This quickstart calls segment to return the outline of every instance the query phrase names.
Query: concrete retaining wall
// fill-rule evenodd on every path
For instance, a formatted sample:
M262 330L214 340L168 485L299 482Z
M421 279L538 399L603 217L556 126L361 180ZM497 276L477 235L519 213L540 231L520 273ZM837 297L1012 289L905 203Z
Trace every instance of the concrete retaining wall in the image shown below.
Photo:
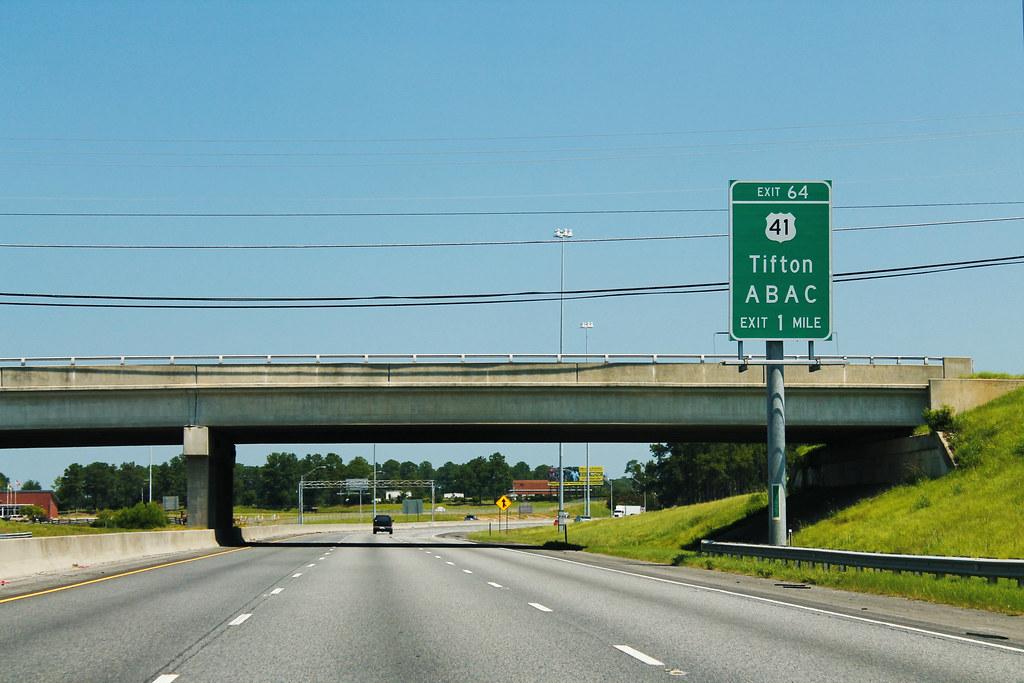
M183 530L185 531L140 532L15 539L0 541L0 580L28 576L44 572L72 570L75 566L88 566L108 562L131 560L165 554L219 548L213 530Z
M946 405L950 406L958 413L974 408L995 399L1024 386L1024 380L1004 379L932 379L930 383L929 391L930 395L930 404L933 409Z
M955 463L944 441L936 434L923 435L875 442L826 447L810 454L805 467L798 473L794 483L795 487L806 486L836 487L869 484L898 484L922 478L937 478L955 469Z

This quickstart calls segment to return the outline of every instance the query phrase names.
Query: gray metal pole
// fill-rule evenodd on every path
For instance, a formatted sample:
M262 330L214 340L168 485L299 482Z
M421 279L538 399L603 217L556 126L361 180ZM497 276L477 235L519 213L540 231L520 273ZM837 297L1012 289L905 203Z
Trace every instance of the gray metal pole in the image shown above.
M435 520L435 484L431 482L431 518L432 524Z
M787 546L786 483L786 445L785 420L784 366L780 364L767 364L766 368L767 408L767 448L769 491L769 544L779 546ZM766 341L766 359L770 361L784 359L784 343L780 341Z
M584 515L588 517L591 515L590 502L590 471L589 448L589 441L586 445L585 468L586 472L585 497L585 508Z
M559 442L558 459L559 477L558 500L558 515L559 525L563 525L564 521L564 479L563 456L563 443Z
M148 503L152 503L153 475L152 476L153 458L153 448L151 445L149 448L149 480Z
M563 335L564 295L564 252L565 238L563 237L560 244L561 257L560 276L560 306L559 329L559 356L563 351Z
M303 474L300 478L298 494L298 524L303 525L303 492L304 494L303 488L304 476Z
M373 453L372 457L373 461L373 477L372 500L372 513L375 518L377 512L376 506L377 496L376 497L377 490L377 474L376 451L376 444L373 444Z

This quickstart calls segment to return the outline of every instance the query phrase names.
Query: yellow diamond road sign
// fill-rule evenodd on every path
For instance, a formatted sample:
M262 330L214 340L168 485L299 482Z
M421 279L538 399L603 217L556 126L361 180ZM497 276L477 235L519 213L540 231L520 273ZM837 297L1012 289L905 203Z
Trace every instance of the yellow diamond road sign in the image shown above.
M508 497L504 495L494 502L495 504L500 510L505 511L511 506L512 502Z

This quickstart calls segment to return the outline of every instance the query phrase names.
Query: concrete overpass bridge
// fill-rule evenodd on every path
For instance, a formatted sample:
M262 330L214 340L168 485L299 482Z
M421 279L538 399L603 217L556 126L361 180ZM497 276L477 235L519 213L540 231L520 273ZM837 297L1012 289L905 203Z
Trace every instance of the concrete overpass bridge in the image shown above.
M182 444L188 467L188 504L191 523L223 530L230 527L232 480L236 443L403 442L761 441L766 437L765 369L750 355L746 366L737 366L736 356L500 356L303 356L131 358L0 359L0 448L105 445ZM821 366L795 365L786 368L787 428L789 442L826 442L882 439L905 435L921 424L923 409L957 401L962 391L956 380L972 371L970 358L821 357Z

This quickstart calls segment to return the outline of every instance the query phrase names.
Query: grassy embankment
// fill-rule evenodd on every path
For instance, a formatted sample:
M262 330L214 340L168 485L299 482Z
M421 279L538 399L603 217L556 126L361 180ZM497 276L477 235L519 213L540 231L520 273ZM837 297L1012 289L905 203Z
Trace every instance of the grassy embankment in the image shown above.
M960 469L942 478L895 487L835 512L795 532L793 545L878 552L1024 559L1024 419L1024 388L961 415L955 445ZM1004 579L992 586L982 579L902 575L885 572L830 571L795 567L761 561L701 556L683 548L691 542L739 520L764 502L762 498L738 497L701 505L648 513L639 517L569 526L569 543L585 546L585 550L661 562L682 564L873 593L893 595L1024 615L1024 589ZM559 541L553 529L513 531L501 540L540 543Z

